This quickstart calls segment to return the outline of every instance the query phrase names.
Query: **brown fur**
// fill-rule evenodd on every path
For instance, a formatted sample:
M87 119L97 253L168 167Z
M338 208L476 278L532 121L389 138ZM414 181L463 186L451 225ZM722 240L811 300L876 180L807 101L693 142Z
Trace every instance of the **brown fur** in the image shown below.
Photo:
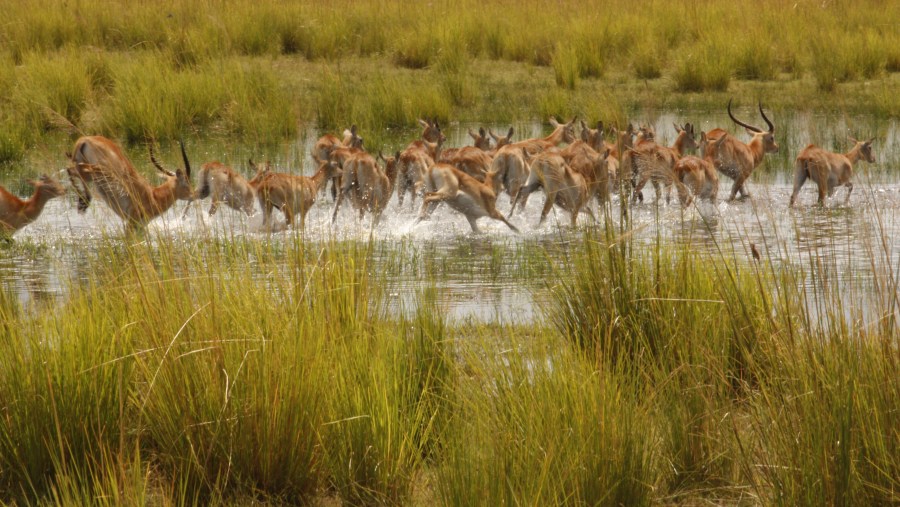
M738 192L745 197L749 197L749 193L744 189L744 184L754 170L762 161L766 153L777 153L779 149L774 137L774 127L765 115L760 103L759 108L760 113L770 127L770 130L766 131L739 121L731 114L731 101L729 101L728 108L729 115L735 123L744 127L753 136L750 142L745 144L721 129L714 129L707 133L707 137L711 142L706 149L711 150L715 144L711 143L724 135L728 138L712 153L717 170L735 181L729 199L734 200Z
M834 153L809 144L798 156L795 163L794 187L790 200L790 206L794 205L797 195L807 178L811 178L818 186L818 205L824 205L826 196L832 196L838 187L845 185L848 189L844 203L848 203L853 188L852 177L854 164L860 160L864 160L870 163L875 163L875 158L872 149L874 138L867 141L861 141L851 138L855 145L845 154Z
M474 232L479 232L476 221L480 217L488 217L501 221L514 231L519 232L496 208L496 196L490 186L477 180L449 164L438 163L430 167L427 171L424 179L426 192L424 197L419 220L428 219L438 203L444 202L465 216Z
M279 173L270 173L264 176L258 187L257 192L259 202L264 214L263 225L269 225L272 209L277 208L283 212L287 225L293 225L293 218L295 214L300 214L301 229L305 227L305 217L312 206L319 191L328 179L341 174L341 169L333 162L323 162L314 175L310 177Z
M12 194L0 185L0 236L10 236L17 231L36 220L42 212L45 205L49 200L65 194L65 189L58 181L44 174L38 181L28 181L35 189L30 199L23 200Z
M531 160L528 180L517 197L523 198L523 205L529 194L538 188L543 187L545 195L545 200L540 219L539 225L544 221L555 203L571 214L571 225L575 227L578 213L584 210L596 223L596 218L586 204L589 197L588 183L584 176L570 167L558 150L547 150L537 155Z
M155 161L151 145L151 159L158 170L166 176L166 181L155 187L151 186L147 180L139 174L117 144L106 138L99 136L89 136L77 139L72 158L72 166L67 169L74 185L79 192L79 211L84 212L90 203L92 187L115 213L124 220L129 228L141 227L170 208L176 199L191 200L194 194L190 179L190 167L183 145L181 146L185 170L178 170L174 173L163 168Z
M565 124L560 124L552 117L550 121L555 130L545 138L535 138L508 144L499 149L493 160L487 179L491 184L495 193L499 194L504 188L513 202L528 178L528 170L524 157L524 153L533 156L547 149L555 147L563 143L572 143L575 139L574 129L576 118Z

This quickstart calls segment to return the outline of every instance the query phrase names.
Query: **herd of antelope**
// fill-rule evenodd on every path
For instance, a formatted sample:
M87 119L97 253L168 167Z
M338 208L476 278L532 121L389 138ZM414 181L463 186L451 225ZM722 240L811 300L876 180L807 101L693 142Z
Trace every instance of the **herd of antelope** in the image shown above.
M540 219L543 223L554 204L570 213L572 226L581 212L596 220L590 201L605 205L611 193L628 191L633 201L643 201L643 189L648 181L655 187L657 201L664 192L668 202L673 185L682 206L689 206L694 199L717 200L719 172L733 180L729 200L750 195L744 185L766 154L779 151L774 135L775 127L759 104L759 112L768 129L762 129L736 119L728 102L728 116L752 137L747 143L719 128L697 134L692 124L676 125L677 137L671 147L658 145L651 127L604 130L602 122L591 128L582 121L580 134L576 134L576 118L563 124L551 119L554 130L549 136L513 142L514 128L501 137L490 130L468 131L475 145L444 150L445 137L438 123L421 120L422 136L391 156L367 153L355 125L344 132L342 138L327 134L317 141L311 155L319 169L310 177L273 172L268 164L249 164L256 174L249 180L225 164L212 161L201 166L198 190L192 185L191 166L182 143L183 170L168 171L157 160L150 145L150 160L166 181L155 187L139 174L117 143L100 136L81 137L74 145L67 171L78 200L78 211L85 212L95 193L132 229L140 229L179 200L192 201L211 198L210 216L223 204L249 215L255 212L257 201L263 213L263 227L271 225L273 209L279 209L290 227L298 214L301 230L309 209L331 180L334 221L346 199L362 219L368 212L376 224L396 191L400 208L407 196L414 208L417 196L423 198L417 221L427 220L442 202L463 215L476 233L481 216L495 219L518 231L509 220L535 190L542 187L545 197ZM872 140L851 140L855 145L846 154L833 153L810 144L797 156L791 207L807 177L818 185L818 204L844 185L850 198L853 166L860 159L873 163ZM43 176L32 184L35 190L30 199L22 200L0 187L0 234L8 237L37 218L48 200L65 194L65 188L54 178ZM497 210L497 196L506 191L512 204L506 216Z

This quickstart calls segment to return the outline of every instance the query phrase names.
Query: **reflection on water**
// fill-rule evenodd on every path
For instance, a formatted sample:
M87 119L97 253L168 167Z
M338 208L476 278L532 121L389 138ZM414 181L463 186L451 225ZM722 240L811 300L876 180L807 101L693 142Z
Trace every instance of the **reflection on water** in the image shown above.
M900 227L900 185L890 170L897 167L898 130L895 124L879 125L877 120L841 119L825 128L826 119L806 115L777 120L783 151L755 172L749 188L753 198L729 203L706 204L683 211L677 203L635 206L629 218L639 245L661 240L689 245L692 250L748 261L750 244L775 262L802 268L807 275L803 281L810 295L823 294L825 287L837 287L840 298L872 298L873 261L890 267ZM395 197L377 228L368 221L359 222L349 207L332 226L330 197L316 202L307 219L306 242L375 239L383 248L374 249L371 270L383 278L388 288L388 310L412 309L421 290L434 287L438 304L450 318L526 322L537 318L547 300L546 286L556 274L551 265L564 263L570 249L577 248L582 234L567 227L569 214L556 208L543 226L537 226L543 199L538 193L512 221L523 230L518 236L498 222L481 219L482 235L473 235L466 220L445 206L437 209L430 221L415 223L417 207L398 208ZM77 213L70 197L50 201L40 219L16 235L16 246L0 246L0 289L10 291L26 306L58 300L66 294L68 284L89 278L87 254L100 239L122 237L122 223L98 200L84 216ZM845 146L840 139L848 129L869 132L876 128L882 135L877 167L858 168L850 204L843 205L843 188L825 209L813 206L816 197L815 184L806 184L794 209L789 209L791 157L806 143L823 138L825 147ZM292 239L294 232L262 233L260 214L248 217L224 207L213 218L207 217L208 202L192 207L182 220L185 204L181 202L149 226L151 232L191 241L206 237L276 242ZM309 174L308 152L318 133L310 131L272 156L279 168ZM724 114L696 119L667 114L652 119L661 140L674 139L673 121L693 121L705 129L729 124ZM245 160L255 149L214 142L199 151L208 159ZM467 124L446 128L450 146L468 144ZM517 132L540 133L540 123L515 125ZM505 193L497 200L500 212L508 211L510 203ZM611 219L618 220L619 200L612 201ZM798 128L802 124L819 124L818 130ZM416 134L404 132L404 140ZM723 177L723 188L731 184ZM647 203L653 202L652 188Z

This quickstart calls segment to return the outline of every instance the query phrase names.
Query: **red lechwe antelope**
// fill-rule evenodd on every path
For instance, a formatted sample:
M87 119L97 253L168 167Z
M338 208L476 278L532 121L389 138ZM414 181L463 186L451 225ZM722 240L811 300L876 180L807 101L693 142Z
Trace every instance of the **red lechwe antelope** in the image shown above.
M528 178L528 170L524 155L526 153L533 156L547 149L555 147L563 143L571 143L576 139L574 131L576 118L565 124L560 124L554 117L549 120L554 127L554 131L546 137L529 139L505 145L498 150L492 162L491 170L486 178L491 184L495 194L499 194L505 188L512 202L516 201L516 196Z
M364 151L363 146L364 142L363 138L358 135L356 125L352 125L350 129L343 131L343 140L338 140L336 136L329 134L324 135L318 139L312 151L312 157L316 167L320 166L323 162L331 160L341 166L346 158L355 153ZM338 178L332 178L332 198L336 199L338 189L340 186L340 182ZM325 184L322 188L323 194L325 190Z
M300 217L301 230L305 227L305 217L315 201L316 196L328 179L341 175L341 170L334 161L326 161L321 163L316 173L310 177L279 173L267 173L257 187L257 194L260 205L263 211L263 225L268 227L273 208L277 208L283 212L287 225L293 225L293 216L299 213Z
M543 187L545 195L545 200L540 219L539 225L543 223L555 203L570 213L572 226L576 226L577 214L582 211L588 214L595 223L597 219L586 204L589 198L588 184L584 176L570 167L557 149L543 151L536 155L530 162L530 168L528 180L516 197L527 200L529 194L539 187ZM604 161L608 152L604 151L603 157ZM514 208L517 201L513 201Z
M354 208L358 210L361 221L367 211L372 214L376 225L380 220L381 215L390 200L397 174L397 162L400 156L398 151L394 157L384 158L380 152L378 156L385 164L385 169L380 168L373 157L366 153L361 153L349 158L344 165L341 191L335 204L332 220L334 222L344 197L347 196Z
M679 159L673 169L679 200L683 207L689 206L694 198L705 198L712 203L716 202L718 190L718 175L714 165L714 160L709 154L701 158L694 156L686 156ZM700 153L706 153L705 147L710 142L705 133L701 131ZM723 136L712 143L720 144L724 142L727 137ZM715 145L709 153L713 153L720 147Z
M762 161L766 153L777 153L779 148L775 141L774 134L775 127L764 113L761 103L758 104L760 114L770 130L764 131L757 127L742 122L734 117L731 111L731 99L727 107L728 114L734 123L745 128L753 137L749 143L744 143L729 135L723 129L714 129L706 133L710 142L707 146L707 150L715 149L714 158L717 170L735 181L729 199L733 201L739 191L743 197L749 197L749 193L744 189L744 184L754 170ZM713 141L723 136L728 137L717 149Z
M597 129L591 129L582 121L581 139L575 141L561 151L561 155L569 166L584 177L588 186L588 197L594 196L600 205L607 201L615 179L619 163L614 159L610 158L611 146L605 142L602 122L597 122Z
M229 167L217 161L207 163L202 166L199 179L199 187L195 193L194 200L202 200L211 196L211 205L208 212L209 216L213 216L221 203L225 203L228 207L251 216L255 210L256 190L263 178L269 171L268 164L258 166L250 159L249 166L256 171L254 177L249 180ZM188 214L189 208L186 208L184 214Z
M844 154L830 152L810 144L800 152L796 160L793 191L790 200L790 206L794 205L797 196L806 179L810 178L818 185L818 205L824 205L826 195L831 198L838 186L846 186L848 190L845 199L845 205L849 200L853 187L851 180L853 171L853 165L860 160L864 160L870 163L875 163L875 158L872 149L873 138L867 141L859 141L850 137L854 145L852 149Z
M166 176L166 181L155 187L139 174L117 144L107 138L99 136L88 136L77 139L68 172L79 195L78 211L85 212L91 201L91 186L103 201L125 222L128 229L144 227L149 221L167 211L177 199L190 201L194 195L190 178L190 165L182 142L180 143L184 169L173 172L164 169L155 159L151 144L150 149L151 160L158 171Z
M496 196L490 185L479 181L449 164L438 163L431 166L426 172L424 178L424 186L426 191L418 221L427 219L436 206L441 202L445 202L451 207L465 216L474 232L480 232L476 222L478 218L488 217L501 221L514 231L519 232L496 208Z
M398 198L398 205L402 206L405 195L409 192L411 204L414 208L415 196L423 190L423 178L426 171L439 157L441 147L446 138L442 132L438 123L419 119L419 123L423 128L421 138L412 142L400 153L396 186Z
M652 182L656 193L656 201L659 200L661 187L659 185L665 181L671 182L671 174L677 161L689 151L697 150L698 146L693 125L687 122L683 127L675 124L677 135L672 147L665 147L650 141L641 142L636 144L633 150L637 152L653 152L657 154L656 158L665 164L665 168L656 164L650 166L654 170L646 171L647 165L633 164L633 180L637 180L634 190L633 201L643 201L642 190L648 180ZM666 184L666 203L670 202L670 186Z
M8 237L20 229L36 220L43 210L46 203L51 199L65 194L65 189L58 181L43 174L38 181L28 180L34 188L34 193L29 199L23 200L12 194L0 185L0 238Z

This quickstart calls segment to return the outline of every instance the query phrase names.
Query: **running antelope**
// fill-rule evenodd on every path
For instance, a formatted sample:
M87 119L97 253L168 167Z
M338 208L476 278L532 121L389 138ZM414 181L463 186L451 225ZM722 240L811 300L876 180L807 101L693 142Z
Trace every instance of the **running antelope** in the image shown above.
M519 232L496 208L496 196L490 185L479 181L449 164L438 163L431 166L426 172L424 179L424 185L426 191L418 221L428 219L436 206L441 202L445 202L451 207L465 216L474 232L478 233L477 218L488 217L501 221L514 231Z
M344 196L348 197L352 205L359 211L359 219L362 220L366 211L373 215L376 226L391 197L397 174L397 163L401 155L398 151L393 157L386 158L379 152L378 157L385 165L384 169L378 166L375 159L363 152L352 157L345 163L343 171L341 191L336 202L333 213L332 222L336 220L338 212Z
M660 184L671 180L668 174L672 172L677 161L689 151L693 151L698 148L693 125L687 122L683 127L675 124L677 135L676 139L671 147L660 146L654 142L646 141L637 143L633 151L646 152L654 152L658 154L657 158L666 164L665 172L658 166L653 166L653 170L644 172L639 164L632 164L632 181L636 181L633 197L634 201L643 201L642 190L648 180L652 182L656 193L656 201L659 200L661 188ZM666 185L666 202L670 203L670 185ZM649 134L645 133L645 137Z
M760 113L769 128L765 131L759 128L745 123L735 118L731 111L731 99L727 107L728 113L733 122L745 128L752 136L751 141L746 144L729 135L723 129L715 129L707 133L707 137L711 142L723 136L728 137L718 148L714 148L715 144L710 143L706 149L716 149L715 158L715 163L717 170L734 180L729 200L734 200L738 192L744 197L750 197L744 186L746 181L754 170L762 161L766 153L777 153L779 149L774 137L775 127L765 114L761 103L758 104Z
M875 163L875 158L872 149L873 138L866 141L859 141L850 136L850 139L855 145L846 154L833 153L813 145L808 145L798 156L795 163L794 187L790 200L790 206L794 205L797 196L806 179L810 178L818 185L818 205L824 205L826 195L830 198L835 192L838 186L847 186L845 204L849 202L853 187L851 180L853 171L853 165L860 160L864 160L869 163Z
M718 190L718 176L713 159L711 154L715 153L727 137L723 136L712 142L716 145L702 158L690 155L680 158L676 163L673 169L679 200L683 207L689 206L694 198L705 198L712 203L716 202ZM705 133L701 131L700 154L707 153L706 146L710 142Z
M413 208L416 195L423 190L423 177L428 168L437 161L442 144L446 139L438 123L419 119L419 123L423 128L421 138L412 142L401 153L399 159L397 182L398 205L402 207L405 194L410 193L410 201Z
M200 188L195 192L194 200L201 200L211 197L211 205L208 212L209 216L213 216L221 203L225 203L228 207L251 216L255 210L256 190L263 178L269 171L268 164L258 166L250 159L249 166L256 171L255 176L249 180L229 167L217 161L207 163L202 166L200 173ZM186 208L184 214L188 212L190 208Z
M356 125L352 125L349 129L344 131L342 140L339 141L336 136L329 134L323 136L317 140L312 152L312 156L314 163L318 166L324 162L330 160L335 162L341 167L346 158L355 153L364 151L364 139L358 135ZM338 189L341 185L338 178L332 178L332 200L336 199ZM324 184L321 191L325 191Z
M117 144L107 138L99 136L86 136L76 141L68 172L78 193L78 211L84 213L92 200L91 187L95 190L103 201L121 218L126 222L126 227L130 230L142 228L151 220L167 211L177 199L190 201L194 195L190 178L190 165L182 142L180 143L184 169L172 172L162 167L154 157L152 143L150 147L150 158L157 170L166 176L166 181L155 187L139 174Z
M604 140L603 123L598 121L596 129L592 129L582 121L581 139L574 142L561 151L562 156L572 169L584 176L588 186L589 197L593 196L597 198L599 205L607 201L610 192L614 190L614 183L618 169L618 161L610 156L612 146Z
M43 210L46 203L51 199L65 194L65 189L57 180L46 175L42 175L38 181L28 180L29 184L34 187L34 192L29 199L23 200L12 194L0 185L0 238L9 237L17 231L36 220Z
M305 217L312 206L318 193L328 180L341 174L341 170L334 161L326 161L321 163L316 173L310 177L279 173L269 173L263 177L257 189L258 200L263 211L263 223L264 227L269 225L273 208L277 208L283 212L287 226L292 226L294 215L299 214L301 229L305 228Z
M558 150L548 150L538 154L531 160L528 180L522 189L517 195L517 200L521 197L523 201L527 200L529 194L538 188L543 187L545 195L545 200L540 219L539 226L543 223L555 203L570 213L572 227L576 225L577 215L581 212L586 212L595 223L597 219L586 204L589 197L587 181L584 176L570 167L566 162ZM513 209L517 202L513 201Z
M555 147L563 143L570 143L576 140L574 131L576 118L565 124L560 124L555 118L551 118L550 122L554 127L554 131L547 137L530 139L508 144L499 149L493 160L488 178L492 185L494 192L498 195L504 188L510 197L511 202L515 202L516 197L528 178L528 170L524 155L533 156L547 149Z

